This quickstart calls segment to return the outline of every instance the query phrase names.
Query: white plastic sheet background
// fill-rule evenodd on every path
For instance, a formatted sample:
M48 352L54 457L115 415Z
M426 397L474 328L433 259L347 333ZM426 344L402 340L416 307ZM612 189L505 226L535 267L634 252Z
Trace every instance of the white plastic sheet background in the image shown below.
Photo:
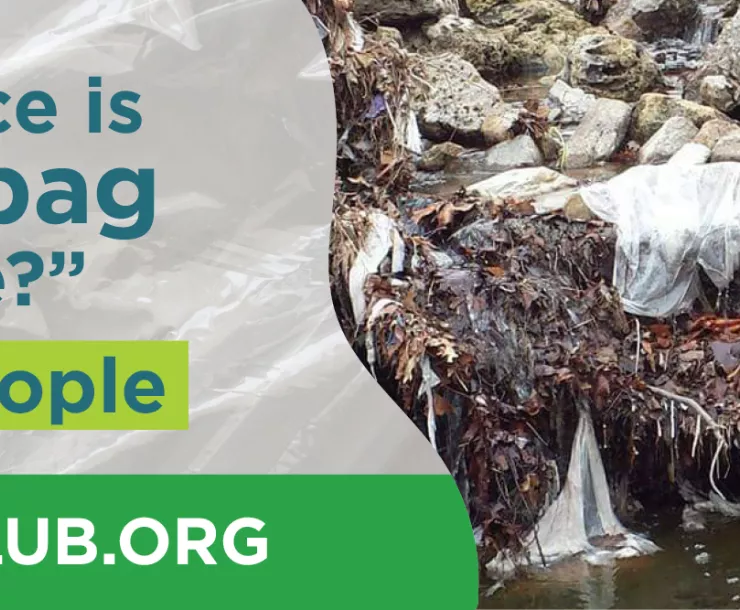
M52 167L72 167L87 177L89 224L49 226L37 220L33 207L19 223L0 227L0 268L7 281L0 308L0 339L188 340L190 345L190 430L181 432L0 432L0 472L241 473L323 473L444 472L444 466L421 434L359 364L339 329L329 294L328 249L336 138L332 89L326 59L313 21L299 0L59 0L4 1L0 26L0 88L17 97L30 88L52 93L59 109L53 132L33 137L16 128L0 136L0 164L20 171L29 183L32 203L45 190L39 174ZM120 167L156 169L156 222L146 237L118 243L98 235L104 217L97 206L93 188L105 170ZM141 94L142 127L135 135L87 134L87 77L102 76L105 94L128 88ZM15 305L15 275L4 259L18 249L33 249L44 257L54 250L85 250L86 268L79 277L44 277L32 285L30 308Z

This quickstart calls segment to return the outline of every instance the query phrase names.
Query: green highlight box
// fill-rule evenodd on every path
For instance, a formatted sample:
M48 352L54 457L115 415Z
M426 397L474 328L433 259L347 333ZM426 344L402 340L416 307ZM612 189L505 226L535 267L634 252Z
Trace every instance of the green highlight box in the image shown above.
M474 610L478 605L478 565L475 540L465 506L452 476L174 475L0 475L0 575L4 608L72 607L76 610L190 609L328 610ZM60 518L88 519L90 539L96 552L81 565L59 565ZM215 562L207 565L201 556L191 550L186 565L180 563L179 520L196 518L211 521L217 533L208 549ZM229 525L244 517L262 520L262 530L240 530L234 541L239 552L251 556L255 551L248 538L257 537L266 539L266 559L257 565L239 565L229 558L224 543ZM8 519L17 519L19 548L27 555L38 550L39 518L48 520L48 549L35 565L19 565L9 554ZM131 545L140 555L149 555L166 546L166 552L149 565L134 565L123 551L122 535L132 521L143 517L161 523L165 536L144 528L131 537ZM193 529L191 539L204 539L206 532ZM83 536L83 529L72 529L72 536ZM77 546L69 554L81 554L85 549Z
M189 373L188 343L177 341L0 341L0 430L188 430L188 393Z

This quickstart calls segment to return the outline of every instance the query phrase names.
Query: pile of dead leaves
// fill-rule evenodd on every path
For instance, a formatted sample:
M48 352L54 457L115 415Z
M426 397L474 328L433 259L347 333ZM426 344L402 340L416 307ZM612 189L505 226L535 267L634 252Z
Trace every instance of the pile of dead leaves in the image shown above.
M693 409L665 397L675 395L706 404L709 415L723 429L736 428L740 411L740 323L736 320L688 316L669 322L641 321L626 315L609 283L615 246L614 229L602 223L572 223L560 216L540 217L528 215L516 202L486 202L464 194L438 199L409 193L384 203L391 224L403 241L402 255L389 256L368 273L361 292L350 295L346 290L356 253L363 250L372 215L362 195L350 195L336 213L333 255L342 263L333 269L335 298L340 319L353 319L352 299L362 299L364 316L349 325L348 337L371 372L433 443L456 478L480 537L481 559L486 560L503 547L515 547L559 488L559 478L565 473L579 402L590 405L611 479L634 494L655 492L664 483L669 488L684 471L704 478L717 450L715 429L701 423Z
M410 158L406 146L409 136L409 129L415 128L415 119L410 111L411 93L414 79L421 81L419 62L410 62L408 53L395 41L379 38L362 30L348 10L350 4L345 0L304 0L320 29L326 33L325 45L330 64L336 103L338 138L337 160L339 177L357 185L403 189L411 180Z

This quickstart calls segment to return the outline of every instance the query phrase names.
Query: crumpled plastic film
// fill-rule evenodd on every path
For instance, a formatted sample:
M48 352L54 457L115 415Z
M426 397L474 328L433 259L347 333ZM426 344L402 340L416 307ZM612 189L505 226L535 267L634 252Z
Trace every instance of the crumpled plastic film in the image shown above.
M609 562L614 559L632 557L658 552L659 548L645 537L628 531L617 518L612 508L608 484L589 411L583 408L579 411L579 422L573 442L565 485L556 499L543 513L532 532L527 535L523 542L525 553L521 556L515 556L504 550L486 566L491 578L504 578L513 572L518 565L541 568L573 556L580 555L589 563ZM600 543L606 539L608 544Z
M582 188L580 193L587 206L600 218L617 226L618 233L613 282L622 299L624 309L629 313L651 317L664 317L687 310L700 294L700 266L719 289L725 289L732 279L740 261L740 163L717 163L708 165L686 166L679 165L643 166L632 168L604 183L595 184Z
M35 88L51 93L59 107L53 132L30 136L16 127L1 135L0 164L17 170L28 180L32 203L26 218L0 230L0 267L7 284L0 307L0 340L186 340L190 350L190 430L177 432L97 431L0 432L0 472L67 473L441 473L445 467L421 433L362 367L339 328L330 295L328 271L329 241L336 152L335 108L328 64L313 20L300 0L40 0L6 2L0 27L0 89L17 95ZM115 167L156 169L155 224L146 236L129 242L104 239L98 232L106 218L95 202L95 187L101 174ZM88 181L88 224L48 226L32 213L37 196L46 191L39 173L52 167L76 168ZM135 134L87 134L87 97L89 76L101 76L104 100L123 89L141 93L142 128ZM84 250L85 270L78 276L43 277L33 285L30 307L15 306L15 276L5 258L16 250L31 248L47 260L51 251ZM9 104L2 112L12 122L14 109Z

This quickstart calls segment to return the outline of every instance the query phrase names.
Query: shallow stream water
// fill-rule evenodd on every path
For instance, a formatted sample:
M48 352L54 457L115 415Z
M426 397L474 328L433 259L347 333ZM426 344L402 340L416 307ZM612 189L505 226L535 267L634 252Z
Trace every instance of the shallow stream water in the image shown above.
M710 523L704 532L686 533L679 529L677 517L663 515L656 519L660 524L646 530L662 550L651 556L616 561L611 565L591 566L577 559L555 566L551 570L513 582L489 598L482 597L479 608L740 608L740 521Z

